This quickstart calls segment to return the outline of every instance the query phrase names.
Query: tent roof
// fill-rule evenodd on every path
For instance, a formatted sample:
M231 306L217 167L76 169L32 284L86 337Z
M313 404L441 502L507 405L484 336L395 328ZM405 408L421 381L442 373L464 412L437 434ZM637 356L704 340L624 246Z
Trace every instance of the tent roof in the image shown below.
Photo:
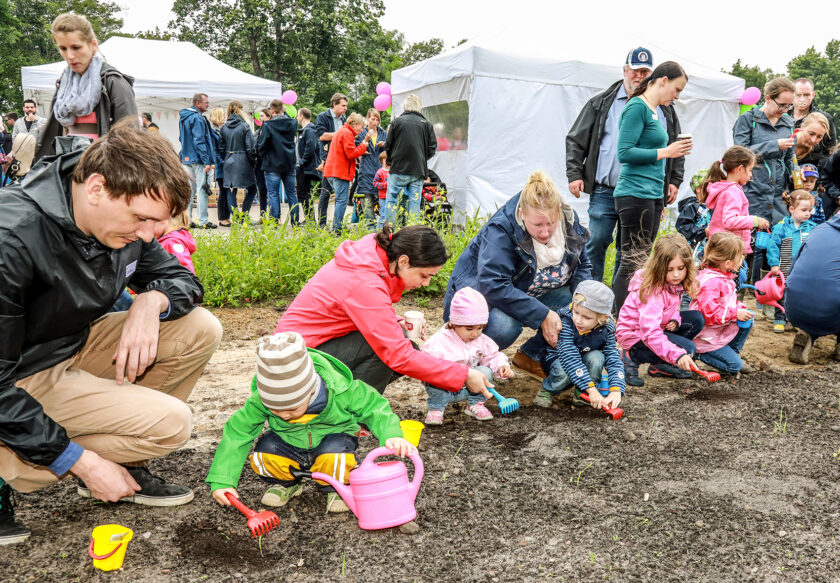
M415 64L392 72L392 85L396 94L409 92L424 86L444 82L461 77L480 76L556 84L573 85L602 89L620 78L621 65L595 64L573 59L567 60L525 56L474 45L462 45L452 50ZM684 60L683 66L690 79L681 97L688 99L701 99L738 102L744 89L744 81L739 78L712 70Z
M161 41L122 37L111 37L100 45L100 50L108 62L122 72L135 78L134 89L136 97L177 98L188 98L199 92L209 94L213 100L230 99L265 101L279 97L281 93L281 84L240 71L215 59L190 42ZM64 60L44 65L22 67L22 84L24 89L55 92L55 83L66 66Z

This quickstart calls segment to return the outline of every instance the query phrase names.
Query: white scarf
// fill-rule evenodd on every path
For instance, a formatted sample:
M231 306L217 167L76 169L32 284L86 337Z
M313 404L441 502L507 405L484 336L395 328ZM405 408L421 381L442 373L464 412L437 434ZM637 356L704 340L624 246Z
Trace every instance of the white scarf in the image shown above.
M53 109L54 118L64 127L72 126L76 121L77 117L89 115L100 101L102 89L101 72L104 60L97 52L93 57L86 71L81 75L72 71L69 66L63 71Z
M565 232L564 228L565 218L565 207L559 218L557 227L547 244L542 244L532 238L532 241L537 262L537 269L542 270L560 264L563 260L565 256ZM516 215L517 223L528 233L521 215L521 207L517 204Z

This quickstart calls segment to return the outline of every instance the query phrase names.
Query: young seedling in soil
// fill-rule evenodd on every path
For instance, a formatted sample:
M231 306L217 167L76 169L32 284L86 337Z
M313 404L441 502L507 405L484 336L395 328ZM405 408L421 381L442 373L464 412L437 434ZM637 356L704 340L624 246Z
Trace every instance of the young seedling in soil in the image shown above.
M448 470L454 460L457 456L461 450L464 444L462 443L453 455L451 459L449 461L447 465L447 470ZM447 471L444 471L442 479L442 481L446 481L447 475Z
M785 412L783 407L781 407L779 415L779 420L774 422L774 435L784 436L786 433L787 420Z
M569 481L571 483L575 482L575 487L578 488L583 473L597 461L597 459L592 461L583 468L577 475L575 480L575 476L570 476Z

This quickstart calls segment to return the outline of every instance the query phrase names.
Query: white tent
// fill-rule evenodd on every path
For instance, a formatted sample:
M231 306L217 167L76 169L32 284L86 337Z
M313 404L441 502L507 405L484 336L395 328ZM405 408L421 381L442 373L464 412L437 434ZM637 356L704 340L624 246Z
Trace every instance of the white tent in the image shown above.
M139 112L150 112L161 131L179 150L178 111L190 105L191 97L196 93L206 93L211 101L211 107L226 107L230 100L238 99L249 112L265 107L272 99L279 98L282 92L280 83L253 76L220 62L189 42L160 41L121 37L111 37L99 46L107 62L135 80L133 87ZM41 116L46 112L55 92L55 84L66 65L63 61L37 66L22 67L22 81L25 97L35 99Z
M439 142L450 149L437 154L429 164L447 184L456 210L471 215L492 213L521 188L529 174L536 169L546 170L563 192L568 192L565 171L565 137L587 100L621 78L621 66L592 64L575 60L552 60L518 56L477 46L464 46L394 72L391 79L395 115L401 112L405 97L412 93L421 98L425 114L436 126ZM683 133L693 133L695 148L686 161L685 180L680 195L685 196L690 190L687 182L696 170L711 165L732 143L732 128L738 113L745 81L681 60L690 80L676 106ZM587 224L588 194L576 200L568 193L567 197ZM466 136L465 144L459 137L462 131Z

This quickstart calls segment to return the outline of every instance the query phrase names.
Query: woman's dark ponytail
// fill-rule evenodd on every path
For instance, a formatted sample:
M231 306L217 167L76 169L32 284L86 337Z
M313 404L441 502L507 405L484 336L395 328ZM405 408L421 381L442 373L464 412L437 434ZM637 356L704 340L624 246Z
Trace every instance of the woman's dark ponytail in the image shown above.
M449 258L446 248L439 234L433 229L424 225L412 225L395 232L391 223L385 223L381 231L376 234L375 239L378 245L384 249L390 262L396 261L402 255L408 256L410 267L435 267L443 265Z
M687 76L683 68L677 63L673 61L667 61L662 63L654 69L650 76L643 80L637 88L630 96L630 98L637 97L644 93L652 82L664 77L669 80L685 77L687 80Z

